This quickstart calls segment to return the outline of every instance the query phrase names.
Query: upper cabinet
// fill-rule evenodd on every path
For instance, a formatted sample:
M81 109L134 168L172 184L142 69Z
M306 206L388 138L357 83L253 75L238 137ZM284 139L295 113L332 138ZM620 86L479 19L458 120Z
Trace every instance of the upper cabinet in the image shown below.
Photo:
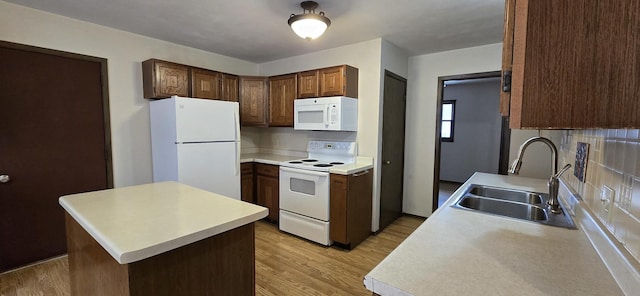
M269 78L269 126L289 127L293 127L294 119L294 111L293 113L294 102L297 92L297 74L287 74L289 75L273 76Z
M312 70L308 71L301 72L297 74L298 86L298 93L297 98L314 98L319 97L319 70Z
M501 98L501 113L509 115L511 128L531 128L542 129L565 128L640 128L640 78L640 9L637 0L604 1L598 0L568 1L542 0L507 0L505 8L505 29L503 59L503 92Z
M238 76L224 73L222 76L221 82L222 86L221 90L222 96L221 94L221 99L226 101L239 102L239 80Z
M187 66L159 60L155 59L150 59L142 62L143 78L143 94L146 99L166 98L174 95L186 97L189 96L189 67Z
M203 69L195 68L191 68L191 81L192 97L196 98L211 99L221 99L221 73L213 71Z
M334 96L345 96L354 98L358 98L358 69L347 65L333 67L320 69L318 70L319 80L319 97Z
M241 125L246 126L267 126L268 94L267 77L240 76L240 114Z

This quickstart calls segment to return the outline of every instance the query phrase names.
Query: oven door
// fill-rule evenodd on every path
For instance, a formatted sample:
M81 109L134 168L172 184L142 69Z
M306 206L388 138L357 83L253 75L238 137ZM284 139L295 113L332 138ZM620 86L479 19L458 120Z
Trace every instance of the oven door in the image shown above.
M324 221L329 221L329 172L322 172L284 167L280 167L279 202L280 209L317 219Z

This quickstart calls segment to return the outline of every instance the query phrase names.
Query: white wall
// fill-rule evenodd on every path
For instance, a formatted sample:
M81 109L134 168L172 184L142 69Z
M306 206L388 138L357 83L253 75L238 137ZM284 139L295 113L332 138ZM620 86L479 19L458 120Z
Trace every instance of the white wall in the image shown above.
M436 121L438 77L481 72L496 71L501 68L501 43L432 54L409 57L409 76L407 106L407 124L405 166L405 188L403 212L426 217L430 215L432 210L434 171Z
M252 63L125 32L0 1L0 39L7 41L81 54L104 58L108 59L108 73L114 176L114 182L116 187L152 182L152 172L148 106L148 101L143 99L142 88L141 62L150 58L155 58L237 74L252 75L257 74L257 65Z
M440 180L464 183L475 172L498 173L499 165L501 129L502 118L499 112L500 88L500 80L471 82L449 85L443 89L443 100L455 100L455 107L454 142L441 142Z

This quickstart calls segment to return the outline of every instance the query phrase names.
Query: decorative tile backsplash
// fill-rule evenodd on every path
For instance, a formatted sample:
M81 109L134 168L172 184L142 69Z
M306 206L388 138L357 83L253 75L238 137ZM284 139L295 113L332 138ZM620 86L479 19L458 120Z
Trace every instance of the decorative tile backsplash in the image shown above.
M589 144L585 183L572 174L565 174L562 178L580 194L588 206L615 237L620 241L636 260L640 261L640 130L634 129L620 129L618 130L580 130L564 131L560 148L560 167L567 163L575 164L579 141L580 142Z

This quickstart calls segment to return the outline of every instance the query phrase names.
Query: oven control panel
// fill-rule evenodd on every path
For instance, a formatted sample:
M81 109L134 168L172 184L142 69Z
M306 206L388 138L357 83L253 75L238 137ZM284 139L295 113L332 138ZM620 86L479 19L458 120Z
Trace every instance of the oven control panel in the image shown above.
M356 155L356 142L327 141L311 141L308 143L308 147L307 151L310 153L336 154L345 155Z

